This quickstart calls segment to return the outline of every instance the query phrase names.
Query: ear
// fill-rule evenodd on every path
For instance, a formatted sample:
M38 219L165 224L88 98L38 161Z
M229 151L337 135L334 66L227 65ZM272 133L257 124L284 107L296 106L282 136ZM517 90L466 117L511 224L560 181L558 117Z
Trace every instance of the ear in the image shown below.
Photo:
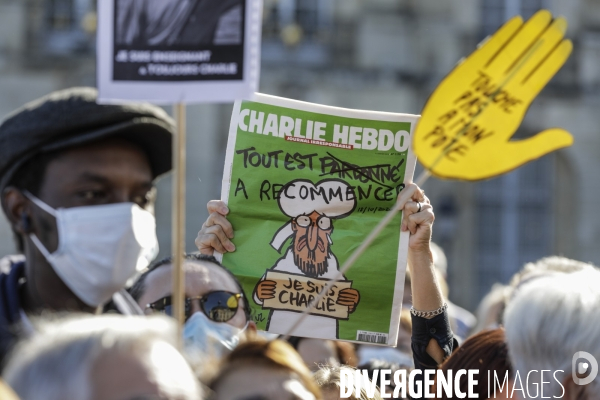
M13 186L6 187L2 194L2 204L6 215L13 228L20 234L26 234L30 232L29 222L31 218L30 202L19 189Z
M252 332L254 333L258 332L257 331L256 323L254 321L250 321L249 320L247 329Z

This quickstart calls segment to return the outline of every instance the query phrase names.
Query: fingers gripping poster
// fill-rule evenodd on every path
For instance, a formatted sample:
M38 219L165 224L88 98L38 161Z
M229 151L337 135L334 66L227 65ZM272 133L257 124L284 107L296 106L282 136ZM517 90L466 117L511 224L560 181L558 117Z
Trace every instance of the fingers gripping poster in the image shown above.
M235 231L236 252L223 254L223 263L239 277L248 296L258 328L277 334L286 334L309 304L313 303L330 280L336 277L341 266L394 204L398 193L412 179L415 162L411 149L412 135L418 116L343 109L257 94L256 101L239 101L235 103L231 122L223 182L222 197L230 209L229 219ZM404 283L409 232L400 232L401 213L396 218L348 271L318 302L311 313L291 334L297 336L348 340L392 345L396 342Z

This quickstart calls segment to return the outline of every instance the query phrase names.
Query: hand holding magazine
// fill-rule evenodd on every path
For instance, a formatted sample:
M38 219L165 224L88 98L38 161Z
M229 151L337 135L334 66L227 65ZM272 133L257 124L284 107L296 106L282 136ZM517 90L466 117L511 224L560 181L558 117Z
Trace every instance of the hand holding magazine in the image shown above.
M412 179L415 160L410 148L411 134L419 116L343 109L257 94L256 101L237 101L232 116L223 182L222 197L231 211L228 218L235 230L236 252L224 254L223 261L241 280L247 292L253 294L250 300L258 328L281 334L287 333L300 315L319 295L330 279L335 278L341 265L395 203L397 195ZM396 345L406 266L409 232L401 232L401 214L394 220L350 270L321 297L311 314L291 333L297 336L347 340Z

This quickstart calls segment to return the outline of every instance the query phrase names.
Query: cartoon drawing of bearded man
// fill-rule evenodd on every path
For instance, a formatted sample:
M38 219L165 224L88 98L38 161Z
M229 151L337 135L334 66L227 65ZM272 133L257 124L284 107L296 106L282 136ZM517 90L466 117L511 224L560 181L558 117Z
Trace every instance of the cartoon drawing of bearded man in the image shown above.
M279 194L278 205L283 214L290 217L290 221L277 231L270 245L279 252L288 238L292 237L292 243L287 249L284 256L278 260L274 266L267 271L276 271L305 276L310 278L331 279L338 276L338 260L331 250L333 226L333 220L344 218L351 214L356 207L356 200L353 189L343 181L335 179L326 179L315 184L307 180L295 180L285 185ZM326 316L308 315L292 334L296 336L307 336L328 339L338 339L338 319ZM268 319L267 330L276 333L286 333L298 319L300 313L295 311L279 310L271 310ZM253 290L255 303L262 305L264 300L271 299L275 296L276 281L265 279L266 273ZM353 288L340 289L335 303L340 306L347 306L350 313L355 310L360 298L359 292ZM345 276L338 281L346 281Z

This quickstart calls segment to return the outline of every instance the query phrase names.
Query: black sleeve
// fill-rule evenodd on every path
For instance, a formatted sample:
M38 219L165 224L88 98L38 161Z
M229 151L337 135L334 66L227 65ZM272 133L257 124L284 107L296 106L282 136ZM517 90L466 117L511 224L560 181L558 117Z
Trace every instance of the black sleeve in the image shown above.
M415 316L411 314L412 324L412 333L411 344L415 366L415 369L437 369L437 364L435 360L427 354L426 349L431 339L435 339L444 353L445 359L459 346L453 334L450 325L447 311L444 312L430 319Z
M436 361L432 357L428 355L426 349L431 339L435 339L444 353L444 359L450 356L454 350L458 348L458 343L452 332L449 321L447 311L430 319L415 316L411 314L412 324L412 331L411 344L415 368L422 371L422 374L415 375L414 384L420 381L421 388L424 389L424 377L423 372L430 369L437 370L438 366Z

